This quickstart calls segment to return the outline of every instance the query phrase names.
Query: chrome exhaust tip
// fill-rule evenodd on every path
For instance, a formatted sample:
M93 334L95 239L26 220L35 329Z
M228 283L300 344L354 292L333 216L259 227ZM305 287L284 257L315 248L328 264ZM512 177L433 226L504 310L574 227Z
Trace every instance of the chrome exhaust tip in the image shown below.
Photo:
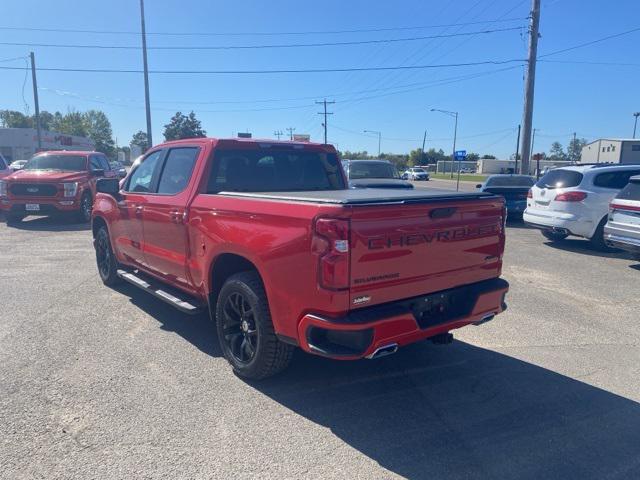
M393 343L377 348L374 352L364 358L370 359L374 359L393 354L397 352L398 348L398 343Z
M495 315L494 313L490 313L492 314L488 314L483 317L478 321L474 322L473 323L474 326L478 326L490 321L494 319Z

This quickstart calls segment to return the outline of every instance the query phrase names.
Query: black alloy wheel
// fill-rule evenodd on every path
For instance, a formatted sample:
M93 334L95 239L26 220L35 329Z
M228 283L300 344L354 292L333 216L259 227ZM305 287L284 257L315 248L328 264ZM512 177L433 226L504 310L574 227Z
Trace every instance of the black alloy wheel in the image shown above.
M244 364L250 363L256 353L258 345L258 334L254 312L247 298L241 293L237 291L232 293L227 297L223 307L223 331L224 341L230 353L237 362Z

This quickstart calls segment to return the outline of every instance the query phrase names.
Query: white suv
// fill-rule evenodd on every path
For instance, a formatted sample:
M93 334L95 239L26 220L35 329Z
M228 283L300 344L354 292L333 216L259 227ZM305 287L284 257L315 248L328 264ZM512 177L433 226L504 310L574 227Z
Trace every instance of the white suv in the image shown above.
M529 191L526 209L523 216L525 222L542 230L542 234L549 240L558 241L572 235L589 239L595 248L605 249L604 230L609 210L609 204L619 191L626 186L631 176L640 174L640 165L627 165L597 164L595 165L579 165L554 169L542 177Z

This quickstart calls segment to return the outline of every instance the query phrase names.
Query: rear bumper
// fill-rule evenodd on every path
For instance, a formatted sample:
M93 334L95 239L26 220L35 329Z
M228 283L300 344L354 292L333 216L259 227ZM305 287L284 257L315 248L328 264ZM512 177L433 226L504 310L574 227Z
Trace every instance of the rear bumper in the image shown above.
M595 229L593 221L587 218L577 216L573 214L564 212L557 212L549 210L540 210L528 207L523 214L523 219L526 223L535 228L552 230L563 230L572 235L588 238L592 236Z
M435 336L467 325L484 323L506 309L505 298L509 285L505 280L498 278L443 291L353 311L341 318L330 318L312 314L304 315L298 326L298 337L300 347L307 352L336 359L352 360L368 357L379 348L393 344L402 346Z
M617 248L636 254L640 254L640 237L634 237L623 235L616 231L608 228L605 228L604 238L607 245L611 247Z

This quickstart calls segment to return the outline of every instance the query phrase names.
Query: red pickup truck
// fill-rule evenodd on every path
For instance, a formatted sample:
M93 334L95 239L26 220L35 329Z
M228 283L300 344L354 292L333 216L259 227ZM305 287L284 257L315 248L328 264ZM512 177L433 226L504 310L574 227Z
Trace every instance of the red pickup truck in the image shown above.
M90 222L93 199L95 199L95 181L100 177L113 178L117 177L117 172L111 169L106 156L99 152L75 151L50 151L38 154L30 159L21 170L11 173L0 181L0 208L5 214L8 223L18 222L28 215L50 215L66 213L74 214L80 222Z
M117 180L100 180L93 212L93 233L99 275L107 286L124 280L189 314L207 309L216 325L222 352L239 375L255 379L273 375L288 365L294 348L335 359L375 358L395 352L398 347L430 337L436 343L450 343L453 329L488 321L504 310L508 282L500 279L505 238L504 225L506 214L503 198L492 194L451 192L431 189L350 189L333 146L305 143L228 139L190 139L154 146L135 166L121 185Z

